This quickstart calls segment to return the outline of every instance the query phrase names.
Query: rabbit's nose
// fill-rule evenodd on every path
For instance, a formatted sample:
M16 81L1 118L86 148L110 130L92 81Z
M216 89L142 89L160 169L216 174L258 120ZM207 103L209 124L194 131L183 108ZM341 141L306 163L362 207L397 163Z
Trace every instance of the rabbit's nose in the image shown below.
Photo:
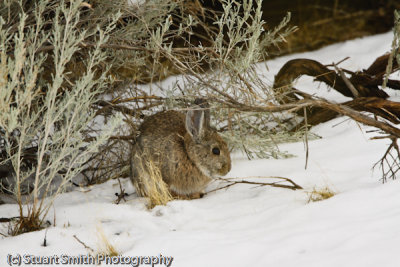
M223 163L220 169L220 173L223 175L227 174L230 170L231 167L230 164L226 163Z

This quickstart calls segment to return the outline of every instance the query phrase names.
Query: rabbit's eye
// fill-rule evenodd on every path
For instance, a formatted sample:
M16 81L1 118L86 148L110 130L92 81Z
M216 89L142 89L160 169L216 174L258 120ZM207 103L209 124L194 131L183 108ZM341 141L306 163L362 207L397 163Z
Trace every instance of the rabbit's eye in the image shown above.
M215 155L220 155L220 149L218 147L214 147L212 150L212 153Z

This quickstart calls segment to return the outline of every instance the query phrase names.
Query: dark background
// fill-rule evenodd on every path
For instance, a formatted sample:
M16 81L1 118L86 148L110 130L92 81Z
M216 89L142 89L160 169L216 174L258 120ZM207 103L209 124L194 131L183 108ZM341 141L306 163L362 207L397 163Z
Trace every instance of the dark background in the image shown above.
M391 30L394 24L394 9L400 9L400 0L292 0L263 0L263 18L267 25L267 29L271 29L277 25L288 12L291 12L292 16L290 24L298 27L298 31L287 38L287 43L282 45L278 50L269 52L271 56L311 50L333 43L365 36L386 32ZM205 0L201 3L206 7L218 10L220 6L217 1L211 0Z

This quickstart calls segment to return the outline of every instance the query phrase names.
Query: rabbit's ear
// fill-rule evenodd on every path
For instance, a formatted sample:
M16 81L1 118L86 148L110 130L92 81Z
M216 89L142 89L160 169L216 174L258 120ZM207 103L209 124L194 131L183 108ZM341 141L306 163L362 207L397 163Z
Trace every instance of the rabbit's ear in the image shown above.
M209 107L210 107L206 99L202 98L196 98L194 102L195 105L197 105L203 110L204 114L204 125L205 129L209 128L210 126L210 111Z
M189 110L186 114L186 124L185 122L186 129L195 141L199 141L203 138L205 129L205 114L203 110Z

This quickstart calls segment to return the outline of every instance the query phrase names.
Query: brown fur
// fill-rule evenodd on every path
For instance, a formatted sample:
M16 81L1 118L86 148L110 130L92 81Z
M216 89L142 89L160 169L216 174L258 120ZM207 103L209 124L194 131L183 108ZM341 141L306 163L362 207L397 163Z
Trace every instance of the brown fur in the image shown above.
M209 128L208 116L204 116L206 119L203 124L201 137L197 138L189 133L185 124L186 118L184 114L176 111L164 111L156 114L145 119L140 128L140 135L134 148L133 153L142 153L143 157L153 161L161 170L162 178L169 187L170 191L175 195L193 198L201 193L210 181L213 176L227 174L231 168L231 163L229 151L227 145L221 137L213 130ZM135 166L135 162L132 162L132 182L145 178L146 174ZM217 146L220 151L220 155L215 155L211 150Z

